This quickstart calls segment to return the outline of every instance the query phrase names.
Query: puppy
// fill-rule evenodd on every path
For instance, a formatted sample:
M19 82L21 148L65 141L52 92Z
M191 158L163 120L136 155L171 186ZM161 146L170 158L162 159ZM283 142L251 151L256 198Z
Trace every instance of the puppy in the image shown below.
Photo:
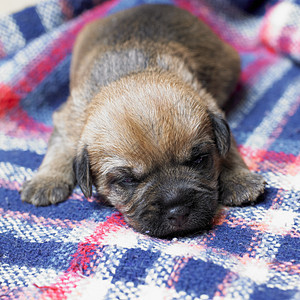
M251 173L240 156L221 107L234 89L238 79L240 70L239 56L231 47L223 42L204 24L187 12L175 7L166 5L143 5L96 21L86 26L78 36L74 49L71 67L70 95L67 101L53 116L54 128L45 157L35 176L24 184L21 193L21 200L40 206L58 203L67 199L77 182L86 198L92 196L92 186L123 214L127 222L138 231L157 237L177 236L199 231L209 227L219 204L236 205L255 201L264 189L264 180L260 175Z

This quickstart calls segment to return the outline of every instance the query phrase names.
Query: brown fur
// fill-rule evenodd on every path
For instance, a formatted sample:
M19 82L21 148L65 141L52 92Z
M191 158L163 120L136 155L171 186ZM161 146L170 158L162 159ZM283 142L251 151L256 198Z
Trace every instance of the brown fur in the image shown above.
M96 186L98 192L123 213L127 221L139 231L156 236L179 235L208 228L219 204L236 205L254 201L264 191L264 181L261 176L250 172L239 154L223 113L220 108L234 89L239 75L239 57L231 47L224 43L204 24L188 13L175 7L163 5L143 5L94 22L86 26L78 37L74 48L71 70L71 93L65 105L54 114L54 129L47 153L36 175L24 184L21 195L22 200L37 205L46 205L67 200L77 181L86 197L91 196L92 185Z

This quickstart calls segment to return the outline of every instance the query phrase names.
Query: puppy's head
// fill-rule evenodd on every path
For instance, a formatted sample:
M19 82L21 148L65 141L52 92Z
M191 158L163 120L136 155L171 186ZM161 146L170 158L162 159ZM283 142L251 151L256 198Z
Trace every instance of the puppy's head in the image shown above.
M78 147L78 153L75 163L75 171L78 183L87 198L91 195L92 185L96 186L98 192L102 195L123 214L128 223L141 232L160 237L179 235L204 229L209 226L217 208L218 198L218 180L222 158L227 152L230 146L230 132L226 122L209 108L209 95L205 94L201 97L175 78L150 73L130 76L103 88L89 107L87 120Z

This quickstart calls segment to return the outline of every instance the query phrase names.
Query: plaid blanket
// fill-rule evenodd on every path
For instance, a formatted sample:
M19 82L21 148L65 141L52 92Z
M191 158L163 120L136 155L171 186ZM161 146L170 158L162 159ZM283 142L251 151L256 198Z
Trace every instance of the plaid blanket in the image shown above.
M175 0L156 1L128 0L48 0L17 13L0 17L0 265L0 299L236 299L300 299L299 227L300 169L300 113L300 1L212 0L191 1ZM47 207L37 207L21 202L18 191L24 180L30 178L41 163L52 128L51 114L66 98L68 93L70 58L75 37L83 25L93 20L139 4L156 2L173 4L188 10L203 20L224 40L238 50L242 60L242 73L239 85L226 109L229 122L246 162L253 171L263 174L268 183L263 202L252 206L228 208L224 207L215 219L213 229L199 236L168 240L153 238L137 233L125 223L121 214L95 197L86 200L78 187L66 202Z

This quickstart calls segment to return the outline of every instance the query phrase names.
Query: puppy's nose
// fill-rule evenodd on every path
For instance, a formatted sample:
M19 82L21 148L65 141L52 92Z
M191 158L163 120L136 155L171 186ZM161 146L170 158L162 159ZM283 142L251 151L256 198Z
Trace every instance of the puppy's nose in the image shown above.
M177 227L181 227L187 222L190 212L190 208L183 206L176 206L171 208L170 208L167 213L167 218L170 224Z

